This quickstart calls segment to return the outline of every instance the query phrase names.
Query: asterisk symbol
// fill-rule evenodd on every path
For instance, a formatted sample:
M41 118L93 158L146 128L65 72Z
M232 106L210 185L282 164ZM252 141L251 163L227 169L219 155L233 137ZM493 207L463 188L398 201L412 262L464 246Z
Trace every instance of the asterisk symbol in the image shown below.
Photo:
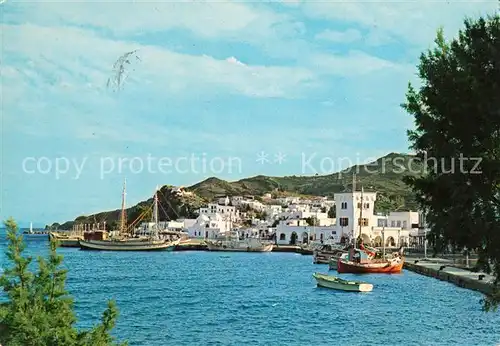
M257 159L256 161L261 164L268 163L269 161L268 156L270 155L262 151L258 154L257 155Z
M277 164L281 164L285 161L286 155L286 154L280 152L276 154L275 153L275 158L274 162L279 163Z

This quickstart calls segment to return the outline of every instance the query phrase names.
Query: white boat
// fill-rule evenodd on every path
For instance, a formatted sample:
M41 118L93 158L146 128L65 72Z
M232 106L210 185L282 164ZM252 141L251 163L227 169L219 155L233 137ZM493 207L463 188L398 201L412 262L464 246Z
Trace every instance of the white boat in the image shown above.
M316 280L319 287L321 287L339 290L345 291L360 292L369 292L373 290L373 285L365 282L345 280L338 277L319 273L314 273L313 276Z
M120 229L116 236L109 239L87 239L79 240L80 248L84 250L120 251L157 251L161 250L166 251L173 251L180 242L180 239L170 240L161 237L159 233L160 231L158 227L158 188L156 191L154 196L153 211L153 217L154 227L147 237L133 237L129 236L126 225L125 197L126 193L126 184L124 183L122 198L122 207L120 221ZM102 232L93 232L102 235L107 233Z
M222 240L206 241L208 251L242 252L272 252L274 245L271 243L264 242L257 238L251 238L239 239L239 232L235 230L231 232L230 236Z

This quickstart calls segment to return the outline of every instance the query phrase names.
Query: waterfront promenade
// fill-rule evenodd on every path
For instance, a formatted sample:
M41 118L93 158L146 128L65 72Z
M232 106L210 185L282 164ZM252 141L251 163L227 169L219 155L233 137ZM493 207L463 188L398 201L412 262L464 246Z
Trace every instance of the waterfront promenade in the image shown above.
M491 293L493 287L494 277L490 275L480 272L475 272L458 267L450 260L438 258L408 258L407 256L404 266L405 269L424 275L452 283L460 287L478 291L487 294Z

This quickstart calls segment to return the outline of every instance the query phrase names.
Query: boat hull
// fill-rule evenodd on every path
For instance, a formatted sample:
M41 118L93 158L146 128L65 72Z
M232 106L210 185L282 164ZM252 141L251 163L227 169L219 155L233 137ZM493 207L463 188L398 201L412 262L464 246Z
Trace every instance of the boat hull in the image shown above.
M402 272L404 262L402 259L398 261L394 261L366 263L357 263L342 259L338 259L337 272L340 273L398 273Z
M338 290L344 291L357 292L369 292L373 290L373 285L365 282L351 281L343 280L337 277L329 276L322 274L316 273L312 275L317 280L317 286L320 287Z
M257 247L236 247L226 246L209 243L207 243L207 249L210 251L236 252L271 252L273 249L273 244L270 244Z
M334 256L330 258L329 265L329 270L337 270L338 268L338 261L342 258L348 257L346 256L348 255L347 253L339 256Z
M79 239L58 239L58 245L61 247L79 247Z
M114 241L80 240L79 243L81 249L84 250L116 251L173 251L175 248L178 242L150 241Z

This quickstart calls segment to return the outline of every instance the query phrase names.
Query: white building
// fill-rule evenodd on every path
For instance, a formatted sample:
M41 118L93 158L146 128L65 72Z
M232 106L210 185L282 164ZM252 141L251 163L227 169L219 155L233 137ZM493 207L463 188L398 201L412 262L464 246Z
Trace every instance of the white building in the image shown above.
M338 244L341 241L342 235L336 226L325 227L304 225L295 225L283 222L278 224L275 231L276 235L276 243L279 245L297 245L307 243L314 241L330 241ZM300 220L296 220L297 223Z
M374 213L374 206L376 199L376 192L363 192L363 200L361 200L361 192L350 193L341 193L335 194L336 216L337 227L339 227L342 234L357 237L361 234L369 234L372 228L377 225Z
M195 223L186 230L190 238L196 238L211 239L215 238L220 235L228 233L232 228L233 222L228 218L223 216L220 214L216 213L211 215L202 214L197 218Z
M227 215L227 216L232 218L233 222L239 220L240 216L240 214L238 210L237 210L235 206L223 205L218 204L214 203L210 203L207 207L200 208L199 211L199 215L203 215L212 216L216 214Z
M364 192L362 197L360 192L335 194L336 216L336 224L340 231L339 233L351 237L361 237L365 243L377 246L382 246L385 242L385 246L389 247L393 246L397 247L408 243L410 231L415 224L418 224L418 213L412 212L392 212L387 216L374 215L374 206L376 199L376 193L372 192Z
M300 202L300 198L298 197L280 197L276 199L276 200L283 205L296 204Z
M387 223L385 226L403 228L401 229L408 230L415 229L419 227L419 213L410 211L408 212L390 212L388 216Z
M264 209L267 215L269 220L277 219L280 214L281 214L283 209L281 205L266 205Z
M257 211L261 211L265 210L265 205L262 203L256 200L243 200L239 202L239 205L246 205L250 207L252 209Z

